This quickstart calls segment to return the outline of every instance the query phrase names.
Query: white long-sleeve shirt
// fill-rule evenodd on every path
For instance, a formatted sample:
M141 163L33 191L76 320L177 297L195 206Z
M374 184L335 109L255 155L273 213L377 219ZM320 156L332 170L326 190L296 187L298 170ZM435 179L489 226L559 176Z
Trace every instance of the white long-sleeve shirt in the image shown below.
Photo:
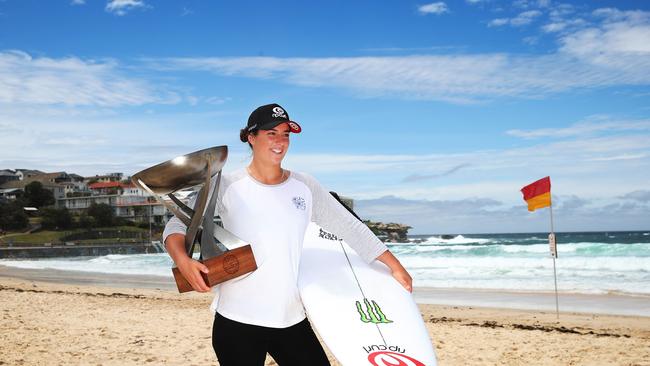
M277 328L289 327L303 320L305 316L297 285L298 270L305 232L308 224L312 221L346 241L366 262L371 262L388 249L365 225L354 217L339 203L313 177L301 173L291 172L287 180L277 185L267 185L259 182L249 175L245 169L223 175L217 199L217 210L226 229L251 245L258 267L254 272L223 283L215 287L216 293L211 309L230 319L244 323ZM168 222L163 233L163 242L173 233L185 234L186 226L175 216Z

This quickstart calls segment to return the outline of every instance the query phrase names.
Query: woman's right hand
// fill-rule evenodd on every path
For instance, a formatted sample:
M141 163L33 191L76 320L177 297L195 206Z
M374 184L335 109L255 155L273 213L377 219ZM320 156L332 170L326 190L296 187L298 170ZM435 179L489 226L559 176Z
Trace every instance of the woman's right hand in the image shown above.
M190 284L195 291L200 292L209 292L211 289L205 282L202 276L201 277L201 272L207 274L209 271L205 265L198 261L187 256L176 264L179 270L184 277Z
M176 265L178 269L195 291L200 292L207 292L211 290L206 284L201 275L202 272L207 274L209 272L207 267L200 262L193 259L187 254L184 242L185 242L185 234L173 233L168 236L165 241L165 246L168 253Z

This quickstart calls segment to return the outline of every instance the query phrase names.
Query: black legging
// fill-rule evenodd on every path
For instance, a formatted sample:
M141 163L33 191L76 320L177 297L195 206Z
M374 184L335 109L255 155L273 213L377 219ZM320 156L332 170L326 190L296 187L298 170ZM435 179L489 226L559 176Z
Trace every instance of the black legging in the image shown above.
M268 352L279 366L329 366L330 364L325 353L313 331L307 319L287 328L273 328L253 325L237 322L224 317L217 312L213 323L212 343L220 366L263 366Z

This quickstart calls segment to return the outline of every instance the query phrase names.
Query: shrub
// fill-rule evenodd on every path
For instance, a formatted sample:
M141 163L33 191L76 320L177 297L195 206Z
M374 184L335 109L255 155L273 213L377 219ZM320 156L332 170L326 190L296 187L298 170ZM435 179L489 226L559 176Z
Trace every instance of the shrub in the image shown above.
M100 227L106 227L114 225L115 216L112 207L106 204L93 204L87 209L87 215L95 219L95 224Z
M42 220L41 222L43 229L56 230L67 229L71 228L73 223L71 213L65 208L58 209L54 208L43 208L41 211Z

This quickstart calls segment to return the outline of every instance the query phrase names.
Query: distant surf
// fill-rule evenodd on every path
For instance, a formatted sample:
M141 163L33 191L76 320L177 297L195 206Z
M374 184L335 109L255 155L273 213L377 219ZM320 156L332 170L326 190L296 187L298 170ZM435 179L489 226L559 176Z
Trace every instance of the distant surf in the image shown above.
M465 288L520 291L553 291L553 266L545 233L524 234L438 235L419 235L409 237L409 242L389 244L389 248L397 255L414 277L414 285L421 287L450 288ZM557 233L559 257L557 263L559 290L565 292L604 294L608 293L639 294L650 295L650 231L630 232ZM153 275L171 277L171 261L167 254L112 255L97 257L53 258L38 260L0 260L1 265L39 269L48 268L66 270L138 275Z

